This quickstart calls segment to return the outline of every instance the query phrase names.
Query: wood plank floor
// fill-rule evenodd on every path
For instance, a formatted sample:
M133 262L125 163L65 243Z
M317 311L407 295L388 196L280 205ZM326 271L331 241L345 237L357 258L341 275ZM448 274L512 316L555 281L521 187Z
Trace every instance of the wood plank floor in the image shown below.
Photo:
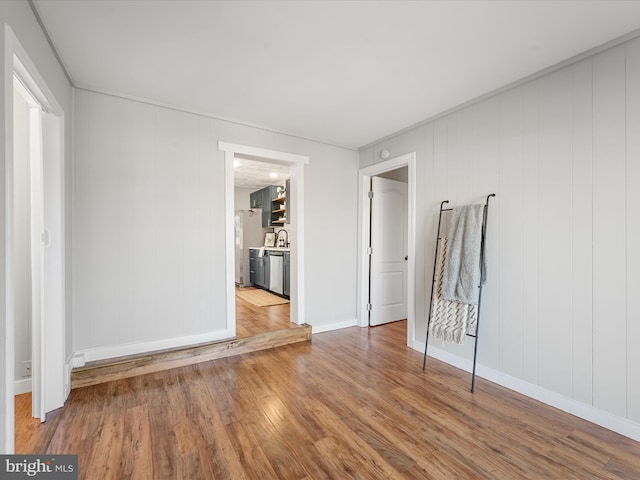
M122 479L406 479L640 479L640 444L479 378L474 395L469 392L469 374L431 358L427 373L421 371L422 355L406 347L406 321L368 329L356 327L314 335L312 343L292 345L74 390L45 451L53 454L78 453L81 478Z
M297 327L297 324L290 322L290 304L286 304L261 307L256 306L244 300L236 294L236 338L246 338L270 331L275 331ZM240 289L236 285L236 293Z

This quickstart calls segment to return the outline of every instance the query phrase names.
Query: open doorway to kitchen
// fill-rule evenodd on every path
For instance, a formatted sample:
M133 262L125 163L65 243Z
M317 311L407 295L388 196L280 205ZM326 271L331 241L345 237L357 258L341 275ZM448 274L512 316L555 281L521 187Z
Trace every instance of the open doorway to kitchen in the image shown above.
M308 157L258 148L220 142L219 148L225 151L226 191L227 285L227 329L235 334L236 338L246 338L271 331L287 329L304 323L304 264L303 260L304 244L303 228L304 218L304 166L308 161Z
M236 333L236 338L246 338L270 331L283 330L298 325L290 322L290 271L291 223L287 214L290 209L288 194L290 188L291 166L237 154L234 159L234 210Z

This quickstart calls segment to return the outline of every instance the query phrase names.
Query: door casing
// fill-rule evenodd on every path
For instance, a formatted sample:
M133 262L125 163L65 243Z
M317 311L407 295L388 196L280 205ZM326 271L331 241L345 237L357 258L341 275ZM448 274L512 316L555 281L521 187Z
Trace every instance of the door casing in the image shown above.
M52 147L56 151L43 151L45 166L43 172L44 185L55 188L52 196L46 198L51 202L44 214L44 230L33 234L40 235L46 252L42 264L48 266L43 280L46 285L56 282L56 288L49 291L57 298L47 297L47 292L43 292L45 311L39 326L39 342L42 347L42 361L32 363L32 375L35 368L40 368L40 386L45 393L44 410L48 411L62 406L68 391L68 383L65 379L65 310L66 288L65 277L64 200L65 196L64 173L64 111L49 88L10 27L5 24L4 75L5 125L5 154L4 165L5 181L4 204L5 215L4 236L4 257L6 262L4 272L4 291L0 299L0 306L4 311L4 315L0 315L0 337L4 340L1 365L0 388L0 452L10 454L14 452L15 437L14 392L14 337L15 316L13 300L14 285L13 246L13 196L14 192L13 163L13 79L14 73L47 113L53 116L47 123L53 130L48 132L48 140L56 139ZM48 299L56 304L56 311L50 312L47 303ZM54 159L53 169L47 164L49 159ZM51 236L54 230L59 236Z
M415 259L416 249L416 152L412 152L383 161L359 170L358 179L359 198L358 247L357 304L357 322L360 327L368 327L368 316L367 305L369 297L369 261L368 248L371 210L368 194L371 177L377 175L406 166L408 167L408 222L407 229L408 251L407 280L408 297L407 302L407 345L412 346L415 333L415 325L416 297L415 293L416 277Z

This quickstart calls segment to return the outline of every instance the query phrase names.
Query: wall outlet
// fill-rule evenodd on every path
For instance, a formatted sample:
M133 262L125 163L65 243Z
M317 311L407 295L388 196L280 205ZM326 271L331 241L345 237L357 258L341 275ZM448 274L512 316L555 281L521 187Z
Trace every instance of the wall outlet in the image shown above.
M31 361L29 360L27 361L23 361L21 365L21 371L22 377L31 377Z

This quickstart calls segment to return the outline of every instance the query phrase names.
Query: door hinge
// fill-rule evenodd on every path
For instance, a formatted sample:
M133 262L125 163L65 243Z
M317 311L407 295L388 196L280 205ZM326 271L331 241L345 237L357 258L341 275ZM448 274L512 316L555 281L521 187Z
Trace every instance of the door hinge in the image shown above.
M374 192L372 191L367 192L368 194L368 198L371 199L374 197Z
M372 304L370 303L369 302L366 306L367 311L371 311L372 309Z
M373 250L372 247L367 247L367 254L372 255Z

